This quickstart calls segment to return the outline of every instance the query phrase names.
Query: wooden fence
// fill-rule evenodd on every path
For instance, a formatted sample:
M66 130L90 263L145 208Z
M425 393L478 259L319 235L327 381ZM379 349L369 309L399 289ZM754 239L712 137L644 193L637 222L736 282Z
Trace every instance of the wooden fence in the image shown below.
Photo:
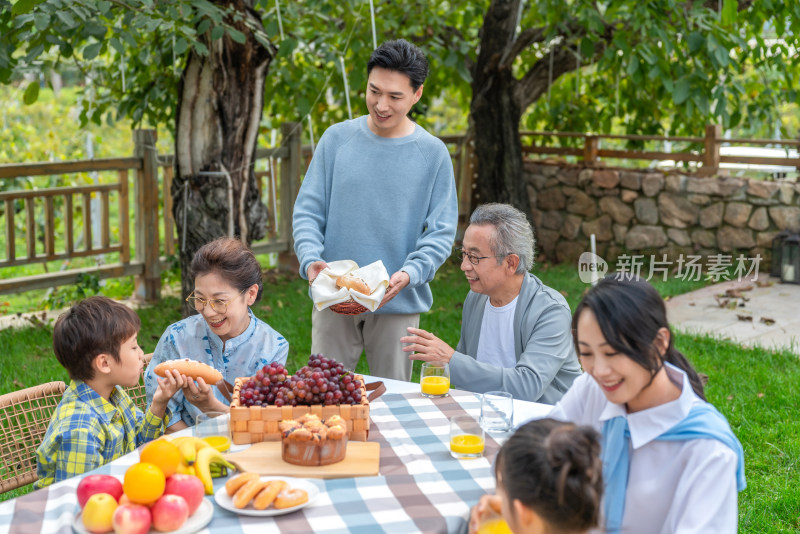
M735 164L791 166L800 170L800 157L782 157L731 155L721 155L721 147L726 144L731 145L800 147L800 140L771 140L736 138L732 139L722 137L721 125L706 125L704 137L693 137L634 135L592 134L572 132L551 132L521 131L520 135L523 140L523 154L574 156L582 158L582 164L590 167L598 164L600 158L613 158L627 160L656 160L698 163L703 165L697 169L697 176L711 177L719 173L721 164ZM600 147L601 140L614 140L647 142L688 143L702 146L702 150L677 152L609 149ZM541 142L547 138L574 138L582 140L582 147L547 146Z
M5 258L0 259L0 294L46 288L75 283L83 272L102 278L135 276L136 296L149 300L160 298L160 275L181 243L172 214L171 188L174 156L157 154L155 130L136 130L134 134L134 153L132 157L63 162L0 165L0 179L37 176L70 175L89 172L117 174L112 183L0 192L0 206L4 207ZM543 155L576 156L587 166L599 165L600 158L663 160L700 163L698 174L708 176L716 175L722 163L800 166L800 158L729 156L719 154L723 143L800 147L800 141L741 139L725 139L720 136L720 126L707 126L705 137L673 137L593 134L562 132L521 132L524 156ZM283 140L278 148L257 150L255 174L261 185L262 197L271 213L266 239L251 244L255 254L278 253L280 267L294 266L291 225L293 204L304 173L311 158L311 148L301 144L301 129L298 123L285 123L281 128ZM476 165L472 142L463 135L441 136L453 158L459 201L459 233L464 231L470 212ZM12 278L7 268L85 257L96 257L102 254L118 254L115 263ZM601 140L684 142L702 146L703 150L680 152L602 149ZM100 211L99 247L94 245L91 203L93 197L99 197ZM582 147L548 146L544 138L578 138ZM24 255L18 255L15 218L24 217ZM57 200L62 212L63 231L57 236ZM43 236L37 236L37 213L41 214ZM117 207L116 227L112 215L112 205ZM132 239L129 216L134 213Z

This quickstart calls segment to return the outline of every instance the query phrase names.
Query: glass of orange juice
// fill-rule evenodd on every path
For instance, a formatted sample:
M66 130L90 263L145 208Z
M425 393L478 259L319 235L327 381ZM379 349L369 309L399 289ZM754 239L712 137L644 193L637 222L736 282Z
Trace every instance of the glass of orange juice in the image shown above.
M484 431L478 420L471 416L467 415L459 415L451 418L450 423L450 450L453 457L459 459L472 459L481 457L484 450Z
M478 534L511 534L512 532L505 520L501 517L496 517L484 521L479 525Z
M420 375L421 391L422 395L430 398L443 397L447 396L450 388L450 378L449 365L445 363L423 362Z
M230 448L231 442L229 424L229 419L225 413L219 412L205 412L197 415L195 425L192 430L193 435L204 440L222 452L226 451Z

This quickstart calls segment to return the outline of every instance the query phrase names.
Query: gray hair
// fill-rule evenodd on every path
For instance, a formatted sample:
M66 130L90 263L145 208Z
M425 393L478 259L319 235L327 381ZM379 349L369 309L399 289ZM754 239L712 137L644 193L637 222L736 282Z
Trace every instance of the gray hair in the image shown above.
M502 258L510 254L515 254L519 257L520 261L515 274L523 274L530 271L534 264L535 242L532 227L523 212L508 204L494 203L488 203L479 206L472 214L470 218L470 224L481 225L492 225L495 229L494 234L489 244L493 255L499 256L497 260L498 264L502 262Z

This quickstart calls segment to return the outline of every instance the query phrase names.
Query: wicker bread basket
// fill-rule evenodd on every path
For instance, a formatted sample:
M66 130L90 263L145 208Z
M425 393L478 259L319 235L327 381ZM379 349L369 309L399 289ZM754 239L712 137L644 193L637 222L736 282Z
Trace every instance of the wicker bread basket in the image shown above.
M348 315L358 315L367 311L368 311L368 308L356 302L351 298L347 301L336 304L330 306L329 309L337 314ZM309 281L309 286L311 286L316 278Z
M370 403L368 389L363 382L363 376L356 374L356 378L362 380L362 396L360 404L352 405L302 405L294 407L288 406L278 407L273 405L245 407L240 404L240 391L249 377L236 378L230 410L230 427L233 444L249 444L264 441L279 441L282 437L277 425L281 420L296 419L307 413L315 414L325 419L333 415L339 415L346 421L349 440L366 441L368 436Z
M330 306L329 309L334 312L339 314L346 315L358 315L369 310L362 305L356 302L351 298L350 300Z

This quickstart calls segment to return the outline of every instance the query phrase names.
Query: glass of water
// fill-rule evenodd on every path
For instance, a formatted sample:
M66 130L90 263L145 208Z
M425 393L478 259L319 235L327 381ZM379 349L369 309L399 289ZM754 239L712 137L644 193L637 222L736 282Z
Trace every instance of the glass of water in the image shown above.
M488 432L507 432L513 429L513 399L510 393L502 391L491 391L481 394L481 403L480 420L482 428Z

